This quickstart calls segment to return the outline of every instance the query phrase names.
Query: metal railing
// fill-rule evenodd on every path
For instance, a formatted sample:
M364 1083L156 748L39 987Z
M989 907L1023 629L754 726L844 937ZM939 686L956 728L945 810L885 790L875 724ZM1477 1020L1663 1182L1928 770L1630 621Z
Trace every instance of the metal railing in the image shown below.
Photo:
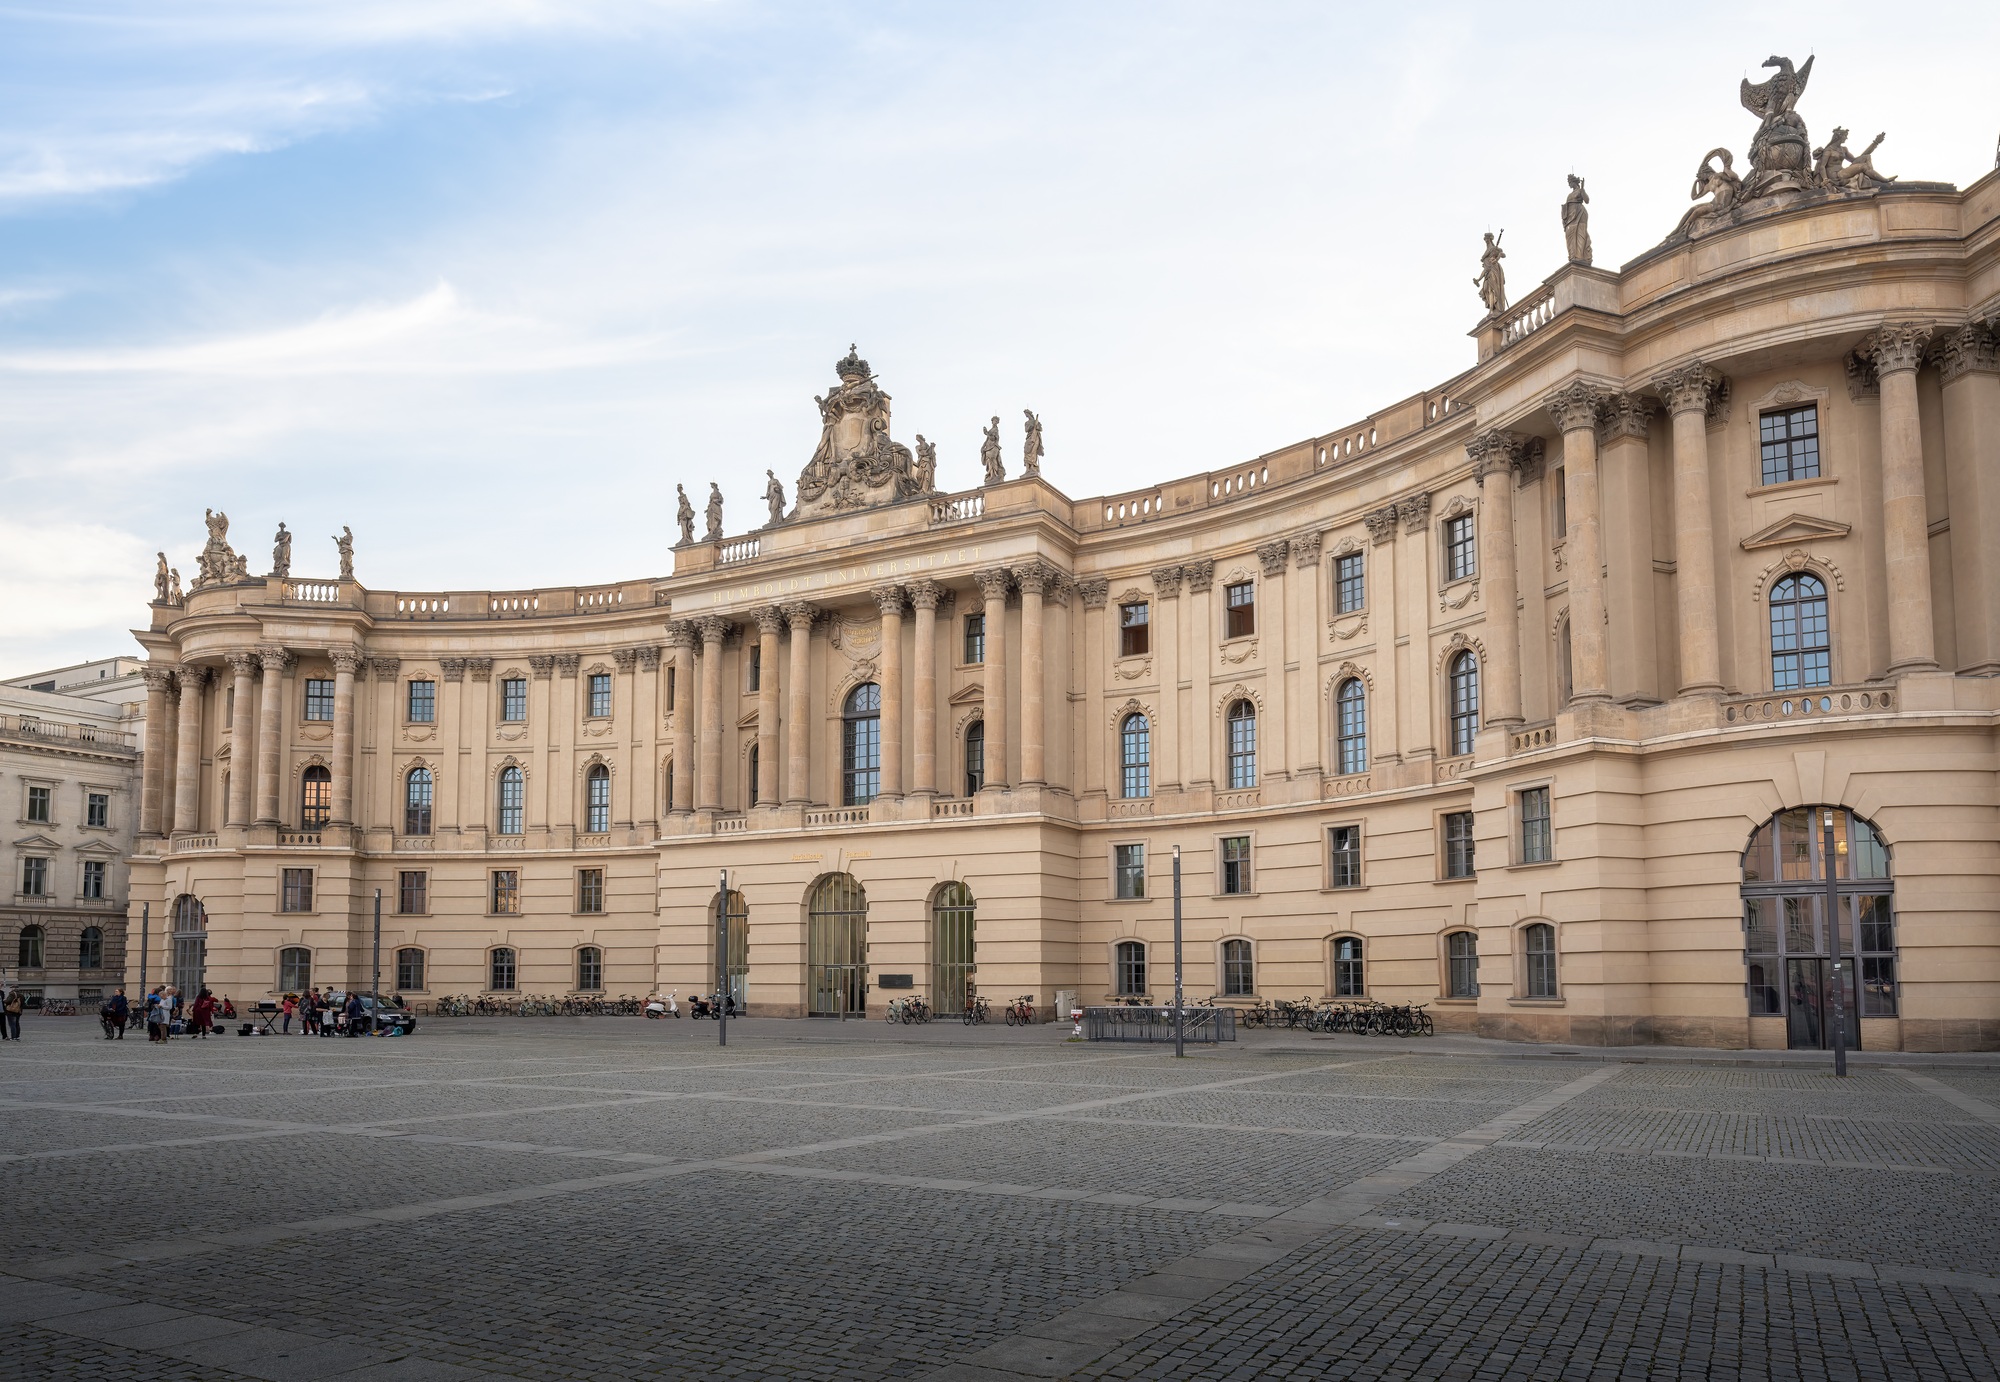
M1091 1041L1170 1043L1175 1039L1174 1008L1168 1006L1109 1006L1085 1008L1085 1038ZM1210 1044L1236 1040L1236 1012L1231 1008L1199 1006L1183 1008L1183 1035L1185 1041Z

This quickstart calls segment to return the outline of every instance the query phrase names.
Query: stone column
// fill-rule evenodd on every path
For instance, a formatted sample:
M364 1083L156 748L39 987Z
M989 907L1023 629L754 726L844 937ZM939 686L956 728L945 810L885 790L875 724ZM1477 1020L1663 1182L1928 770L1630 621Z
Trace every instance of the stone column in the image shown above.
M231 767L228 790L223 806L223 823L231 827L242 827L250 824L253 799L256 726L253 699L257 658L252 650L237 650L225 655L231 669L229 738Z
M1365 627L1373 638L1376 685L1369 697L1369 764L1399 762L1402 742L1397 715L1399 677L1396 632L1398 624L1396 552L1396 509L1393 503L1366 512L1362 517L1370 538L1365 570L1368 617Z
M400 787L394 782L397 709L396 700L400 670L400 658L370 657L368 667L376 687L370 718L370 734L375 749L371 780L371 824L373 828L393 831L398 828L402 803Z
M982 681L985 767L985 786L999 789L1010 784L1007 724L1007 680L1005 622L1006 598L1011 577L1005 568L987 568L974 573L984 598L984 668Z
M1081 578L1075 585L1084 607L1083 674L1071 679L1081 693L1079 703L1084 717L1077 743L1083 758L1080 771L1071 771L1072 788L1079 793L1107 791L1107 770L1111 767L1105 740L1109 729L1100 688L1105 684L1109 662L1106 651L1106 608L1109 584L1107 577L1098 576ZM1152 724L1149 736L1157 769L1160 726Z
M1047 782L1046 760L1047 728L1045 720L1044 660L1045 656L1044 596L1056 572L1046 564L1035 560L1013 570L1021 595L1022 617L1021 682L1021 784L1041 786Z
M355 750L355 677L365 661L359 650L352 647L336 647L328 653L336 671L332 752L333 756L330 824L350 827L354 824L355 779L357 761Z
M1394 506L1402 531L1397 561L1399 568L1396 593L1401 605L1396 614L1398 634L1407 633L1409 641L1404 653L1407 663L1398 700L1394 703L1399 713L1399 747L1405 758L1434 758L1440 726L1436 712L1440 698L1439 676L1428 631L1430 624L1429 603L1442 584L1442 574L1431 538L1431 495L1420 493L1399 500Z
M191 833L199 829L198 810L199 805L202 698L209 674L206 669L191 663L181 663L176 674L180 691L176 746L176 758L173 803L173 831L177 834Z
M257 825L276 828L281 822L279 797L281 740L283 726L283 675L292 657L283 647L266 645L257 649L262 671L259 705L259 730L256 757L257 792Z
M1600 516L1601 512L1596 430L1603 391L1585 382L1573 380L1543 401L1562 433L1568 529L1572 696L1575 701L1609 700L1605 621L1605 591Z
M1292 767L1286 675L1288 658L1286 630L1288 603L1286 569L1290 548L1289 540L1280 538L1259 545L1256 549L1264 583L1258 597L1258 640L1262 647L1262 661L1268 669L1265 681L1267 703L1260 722L1258 779L1260 786L1289 778Z
M2000 428L2000 336L1990 324L1974 324L1950 331L1936 347L1941 372L1946 475L1953 522L1951 553L1959 673L1970 675L2000 675L2000 556L1990 538L2000 530Z
M902 608L905 597L902 586L884 585L870 591L881 615L881 637L878 682L880 690L879 797L900 800L904 790L903 764L905 729L902 666Z
M803 806L810 803L811 687L810 662L811 629L818 612L810 603L794 602L781 607L789 629L789 699L786 804Z
M164 835L163 804L170 789L170 755L173 676L170 667L148 664L141 669L147 688L146 744L141 790L139 831L143 836ZM248 767L239 762L231 784L240 776L247 782ZM239 741L232 754L241 754L243 741ZM239 715L245 701L239 690ZM249 756L254 762L254 750Z
M1654 586L1652 499L1647 439L1655 403L1644 396L1622 393L1607 398L1600 412L1599 447L1602 533L1606 568L1606 641L1611 695L1622 702L1654 703L1660 698Z
M1183 782L1180 738L1183 719L1180 709L1178 684L1181 672L1180 608L1184 568L1178 564L1153 569L1150 574L1154 595L1154 608L1148 613L1154 636L1154 659L1158 672L1160 724L1152 726L1154 792L1179 791ZM1092 675L1102 676L1101 665Z
M686 814L693 809L696 768L693 731L696 714L695 662L694 649L696 631L693 625L684 621L673 621L666 626L666 643L672 654L674 689L670 738L673 773L669 809L675 814Z
M1212 661L1220 632L1211 614L1211 593L1214 565L1213 558L1194 558L1182 566L1188 594L1185 626L1189 633L1175 675L1190 681L1190 714L1186 722L1190 748L1187 779L1195 787L1213 787L1215 748L1222 734L1213 704Z
M1883 533L1891 672L1937 668L1931 594L1928 514L1916 376L1934 329L1924 324L1885 325L1858 349L1873 363L1880 382L1880 436ZM1991 540L1992 534L1979 534L1975 540Z
M1697 361L1664 375L1654 383L1672 416L1676 547L1676 587L1681 695L1721 692L1717 598L1706 427L1706 412L1722 380L1718 373ZM1573 604L1571 624L1573 653L1577 623Z
M627 763L635 765L644 761L639 752L643 721L635 674L639 649L629 647L611 650L616 673L616 686L614 694L614 716L626 727L628 740ZM613 795L612 822L615 829L630 832L634 819L635 779L646 776L629 769L613 773L611 785Z
M915 611L914 674L915 705L912 718L913 766L912 795L926 797L935 796L937 788L937 735L936 610L946 591L934 581L919 579L906 588Z
M467 691L452 763L450 784L436 784L439 801L449 798L454 804L453 822L461 832L482 831L488 828L486 780L486 746L491 743L497 715L492 686L493 658L483 656L464 659L472 689ZM358 824L368 824L365 808Z
M1318 652L1321 646L1320 597L1323 587L1319 572L1323 534L1317 530L1292 537L1289 544L1295 575L1288 582L1286 655L1299 666L1297 676L1282 672L1294 685L1288 696L1292 727L1288 737L1297 771L1308 776L1323 772L1323 748L1327 737L1321 724L1319 707L1323 704L1323 690Z
M639 682L645 688L635 708L633 793L635 820L653 835L658 835L660 771L657 743L662 711L661 648L655 644L640 646L636 651L640 673Z
M779 642L784 623L782 611L777 606L766 606L755 612L759 635L758 730L758 767L756 788L758 804L773 807L780 802L780 734Z
M1482 685L1482 723L1509 727L1523 722L1518 582L1515 536L1515 471L1528 439L1517 433L1495 430L1473 438L1467 445L1483 495L1484 510L1480 518L1480 569L1486 607L1486 659Z
M720 811L723 805L722 772L724 714L722 704L722 649L724 640L731 630L730 622L716 616L706 616L699 621L698 628L702 641L700 671L699 774L696 803L698 810Z

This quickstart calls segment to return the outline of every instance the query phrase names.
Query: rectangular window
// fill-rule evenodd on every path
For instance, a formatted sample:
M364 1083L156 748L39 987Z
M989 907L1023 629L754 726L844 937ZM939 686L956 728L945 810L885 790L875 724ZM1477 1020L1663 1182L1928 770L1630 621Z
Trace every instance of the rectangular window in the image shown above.
M525 678L505 678L501 684L501 721L513 723L524 722L528 719L528 685Z
M424 991L425 987L425 951L415 948L401 948L396 953L396 987L398 992Z
M985 635L985 618L983 613L967 614L964 619L963 660L966 665L979 665L984 663Z
M310 679L305 680L305 697L304 720L315 722L331 722L334 717L334 681L329 679Z
M1141 602L1120 605L1120 657L1128 657L1142 655L1150 652L1149 604Z
M87 794L86 811L86 826L98 828L108 828L109 820L109 796L105 793L92 792Z
M1475 547L1475 525L1471 514L1463 514L1445 520L1442 530L1445 561L1445 578L1447 582L1471 578L1477 571Z
M1358 937L1340 937L1334 943L1334 997L1362 997L1366 994L1363 940Z
M1114 896L1119 899L1141 899L1145 897L1145 844L1139 843L1114 845Z
M1762 482L1767 485L1817 477L1821 474L1818 440L1816 403L1800 407L1760 415L1760 443Z
M582 868L577 873L577 912L582 913L602 913L604 909L605 888L604 883L605 874L603 868Z
M1452 932L1447 938L1448 996L1455 998L1475 998L1479 996L1477 940L1475 933L1468 931Z
M1221 841L1221 891L1225 894L1249 894L1252 890L1251 855L1251 839L1246 836L1224 837Z
M436 719L436 683L429 680L413 680L408 683L408 711L407 718L410 723L433 723Z
M22 859L21 892L26 896L37 897L46 895L48 859L40 857L27 856Z
M1444 876L1451 879L1475 877L1475 864L1473 830L1473 812L1450 812L1442 816L1444 864Z
M676 708L677 684L677 668L671 666L666 669L666 710L670 712Z
M609 718L612 713L612 679L610 673L592 673L588 679L588 704L587 715L591 718Z
M761 689L761 645L753 645L748 651L747 692L756 693Z
M1547 862L1553 860L1549 788L1538 787L1521 791L1518 795L1520 814L1520 860L1524 863Z
M82 876L82 895L85 899L99 900L104 899L107 873L107 865L105 861L92 860L84 862Z
M302 868L286 868L282 872L281 911L291 913L307 913L313 911L313 870Z
M1336 888L1351 888L1361 886L1361 828L1358 824L1329 827L1329 872L1330 886Z
M1225 640L1251 636L1256 632L1255 591L1254 583L1245 581L1225 586Z
M1551 515L1552 537L1557 541L1565 540L1567 532L1566 468L1558 467L1550 473Z
M421 870L404 870L399 872L398 883L398 913L406 915L422 915L428 913L428 873ZM404 987L421 987L420 983Z
M1235 939L1223 942L1223 992L1225 996L1244 997L1255 995L1254 964L1251 944L1248 940Z
M519 913L519 874L517 870L495 870L491 872L490 895L490 911L495 914L511 915Z
M52 789L44 786L29 786L27 790L26 804L27 820L34 823L49 824L52 820Z
M1334 568L1336 611L1342 614L1358 612L1366 607L1365 567L1363 553L1356 552L1342 555L1335 559Z

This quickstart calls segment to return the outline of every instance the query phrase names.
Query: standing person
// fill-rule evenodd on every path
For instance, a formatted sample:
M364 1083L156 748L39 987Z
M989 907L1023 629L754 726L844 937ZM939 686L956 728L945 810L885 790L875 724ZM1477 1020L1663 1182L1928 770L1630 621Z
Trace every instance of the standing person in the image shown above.
M101 1020L107 1040L122 1039L130 1016L130 1005L121 986L115 989L113 994L104 1004L101 1010Z
M210 992L205 986L199 992L191 1006L189 1026L190 1036L204 1040L209 1036L218 1004Z
M181 1021L185 1030L182 998L176 986L170 984L165 987L162 995L166 1011L164 1031L166 1040L170 1040L174 1034L173 1027L177 1020Z
M9 984L5 987L4 994L0 994L0 1039L9 1039L17 1042L21 1040L20 1020L25 1004L24 997L20 989Z
M157 987L146 998L146 1018L149 1042L164 1043L167 1039L167 1031L169 1019L169 1009L164 989Z
M282 1022L281 1027L282 1033L288 1035L294 1012L298 1005L297 997L290 993L285 993L281 999Z
M365 1017L365 1009L359 992L350 991L344 1011L347 1021L347 1036L356 1037L360 1035Z
M301 1034L308 1037L317 1033L319 1012L319 997L317 988L313 987L300 999L301 1017Z

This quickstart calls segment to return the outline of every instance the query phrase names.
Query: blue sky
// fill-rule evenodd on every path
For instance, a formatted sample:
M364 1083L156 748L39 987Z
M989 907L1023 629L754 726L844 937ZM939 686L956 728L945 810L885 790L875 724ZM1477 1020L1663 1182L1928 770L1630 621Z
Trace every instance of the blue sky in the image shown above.
M1516 296L1559 266L1564 173L1587 175L1600 265L1637 256L1672 228L1704 151L1749 143L1735 84L1772 52L1820 58L1801 111L1813 133L1888 130L1877 164L1907 177L1970 183L1994 166L2000 6L1931 4L1909 22L1874 5L1345 7L1326 4L804 4L598 0L81 0L0 6L0 675L130 650L159 548L191 576L206 506L224 508L258 571L280 517L299 534L295 571L331 574L333 532L353 526L363 583L412 591L587 583L668 572L673 486L723 482L732 533L754 525L766 466L790 485L818 437L813 399L854 340L895 397L897 436L936 440L946 488L975 484L980 424L998 412L1012 458L1022 406L1044 417L1049 479L1078 498L1219 467L1352 421L1468 367L1479 232L1504 227Z

